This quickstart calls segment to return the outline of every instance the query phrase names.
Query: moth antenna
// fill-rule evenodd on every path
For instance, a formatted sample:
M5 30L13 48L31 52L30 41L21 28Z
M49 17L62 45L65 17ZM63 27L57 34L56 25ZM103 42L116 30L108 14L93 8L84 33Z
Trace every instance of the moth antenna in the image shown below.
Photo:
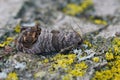
M82 37L82 29L80 28L80 25L77 24L77 22L73 18L71 18L71 22L70 22L71 23L70 26L72 28L72 30L80 35L80 37ZM75 23L79 29L79 30L78 29L74 29L75 26ZM72 27L72 25L74 26ZM72 24L72 23L74 23ZM72 22L73 21L73 22ZM74 24L74 25L73 24Z
M37 20L35 23L36 25L35 26L38 30L40 25L40 24Z
M81 37L83 37L83 33L82 29L78 23L74 20L73 20L76 24L78 27L80 31Z

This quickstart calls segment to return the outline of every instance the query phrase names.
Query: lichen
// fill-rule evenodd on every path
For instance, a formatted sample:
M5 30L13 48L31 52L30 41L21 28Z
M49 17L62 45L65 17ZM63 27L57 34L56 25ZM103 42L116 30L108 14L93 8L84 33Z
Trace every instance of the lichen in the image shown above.
M91 59L95 62L99 62L100 61L99 57L95 57Z
M76 54L68 54L66 55L62 54L58 54L52 58L43 60L43 64L45 62L49 63L48 62L52 65L51 66L48 71L50 72L48 73L56 73L60 71L58 70L62 70L63 73L67 75L63 76L63 80L67 79L65 78L70 79L67 77L71 75L71 77L85 76L83 75L85 74L88 67L86 63L85 62L85 61L80 62L76 62Z
M87 40L86 39L83 43L89 47L91 48L92 46L91 42L90 42Z
M110 60L114 59L114 57L113 53L106 52L108 53L105 54L106 60Z
M18 75L14 72L10 72L5 80L19 80L18 77Z
M18 33L20 32L20 24L17 24L15 28L14 29L15 32Z
M67 4L67 5L64 9L63 7L63 12L69 15L75 16L76 15L82 13L88 8L93 5L93 1L91 0L84 0L81 4L77 5L79 4L71 3Z
M104 20L96 19L92 21L94 22L94 23L99 25L103 24L101 25L107 25L107 22Z
M119 80L120 78L120 51L119 53L120 45L120 38L116 37L115 37L111 43L112 47L107 51L105 55L105 59L107 60L108 64L108 65L104 67L104 68L99 71L97 71L96 70L95 75L92 79L93 80L104 80L102 79L107 80Z
M6 40L1 43L0 42L0 47L3 47L10 44L13 40L14 42L14 37L7 37Z

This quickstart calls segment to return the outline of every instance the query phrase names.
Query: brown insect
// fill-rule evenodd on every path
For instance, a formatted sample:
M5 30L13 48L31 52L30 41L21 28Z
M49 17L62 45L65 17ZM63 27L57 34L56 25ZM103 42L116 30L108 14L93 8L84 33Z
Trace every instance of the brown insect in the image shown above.
M26 53L41 54L54 52L58 52L61 51L66 50L73 47L78 45L82 42L82 38L81 37L78 33L73 30L63 31L57 30L53 30L42 28L41 29L39 25L36 25L36 26L24 29L23 29L17 39L16 46L18 50Z

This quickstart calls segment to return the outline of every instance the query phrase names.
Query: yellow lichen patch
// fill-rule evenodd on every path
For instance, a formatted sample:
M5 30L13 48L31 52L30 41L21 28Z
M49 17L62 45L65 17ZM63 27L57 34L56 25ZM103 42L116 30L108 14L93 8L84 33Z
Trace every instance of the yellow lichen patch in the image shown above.
M115 74L115 76L114 80L119 80L120 78L120 74Z
M120 38L118 37L114 38L114 40L112 42L113 44L119 46L120 48Z
M97 19L96 19L92 21L96 24L103 25L107 25L107 22L103 20Z
M95 57L91 59L94 61L95 62L99 62L99 57Z
M120 75L120 67L119 69L120 65L119 62L120 64L120 60L115 60L117 61L113 61L111 64L110 62L111 66L110 64L111 68L107 70L96 71L94 78L91 80L103 80L104 77L104 80L116 80L114 79L119 80L120 76L117 75Z
M84 61L82 62L78 62L80 63L76 62L76 56L77 58L76 54L66 54L68 55L61 54L57 54L57 55L50 59L49 62L52 62L50 63L51 65L51 66L48 71L50 72L48 73L53 73L59 71L60 68L61 70L62 68L63 72L67 75L63 76L63 80L67 79L66 80L68 79L69 80L69 77L67 76L73 75L71 77L83 76L86 72L88 66L87 65Z
M97 71L96 70L95 75L92 79L93 80L104 80L102 79L107 80L119 80L120 78L120 52L119 51L120 47L119 42L120 44L120 38L116 37L115 37L111 43L112 47L106 52L105 57L108 62L108 65L99 71Z
M75 68L77 68L86 69L87 67L86 63L83 61L82 62L75 64Z
M7 39L1 43L0 42L0 47L3 47L10 44L14 39L14 37L7 37L9 38L5 38Z
M111 72L111 70L105 70L98 72L97 70L94 77L92 80L108 80L112 79L113 75Z
M15 39L12 37L7 37L7 39L6 40L11 42L12 41Z
M1 43L0 42L0 47L4 47L5 46L5 42Z
M116 37L117 38L113 38L115 39L112 41L113 45L114 43L113 48L115 55L120 55L120 38Z
M50 61L48 59L44 59L43 61L44 63L48 63Z
M37 71L34 75L35 80L37 78L41 78L45 76L46 74L46 72L42 71L38 72Z
M70 15L74 16L83 12L90 6L93 5L93 1L91 0L85 0L80 4L78 5L74 3L69 3L63 10L65 13Z
M114 50L117 54L119 51L119 47L118 46L114 46Z
M64 75L62 79L63 80L71 80L72 79L72 75L70 74L66 74L68 75Z
M80 7L79 6L79 5L71 3L70 5L69 3L63 11L67 14L74 16L79 13L83 11L84 10Z
M71 74L74 76L82 76L86 73L84 71L78 70L71 70L70 73Z
M114 57L113 53L111 53L107 52L105 55L105 56L107 60L111 60L115 58Z
M3 47L10 44L13 40L14 42L15 37L7 37L6 40L1 43L0 42L0 47ZM14 29L15 32L19 33L20 31L20 24L18 24Z
M74 76L83 76L85 74L86 70L87 66L88 67L85 62L81 62L76 64L75 64L73 69L68 71L68 73L69 73Z
M99 25L107 25L109 23L107 21L103 19L97 18L94 16L90 16L89 18L91 21L92 22Z
M92 44L88 41L86 39L83 43L87 45L88 47L92 47Z
M11 72L11 74L10 72L5 80L19 80L17 74L15 72Z
M66 67L71 65L74 61L76 56L75 54L71 54L65 55L59 54L57 55L53 58L55 62L55 64L53 64L53 67L57 69L57 68L61 67L62 68L66 68Z
M15 32L19 33L20 31L20 24L17 24L15 28L14 29Z

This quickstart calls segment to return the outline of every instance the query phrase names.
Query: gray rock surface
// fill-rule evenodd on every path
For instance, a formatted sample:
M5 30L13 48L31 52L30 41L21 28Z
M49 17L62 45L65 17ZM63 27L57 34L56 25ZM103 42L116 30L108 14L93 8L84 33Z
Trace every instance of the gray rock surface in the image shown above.
M120 8L120 3L119 5L120 1L118 0L93 0L94 2L95 14L99 16L106 16L111 15L109 16L114 16L114 15L118 8Z
M11 28L15 27L18 22L19 21L14 19L14 17L17 15L21 8L25 0L0 0L0 36L1 36L7 31L13 29ZM7 27L7 30L6 29Z
M0 28L4 27L7 22L9 22L10 19L16 16L19 11L21 8L23 4L24 0L0 0Z
M111 25L106 29L99 33L97 36L101 36L106 38L116 36L116 34L115 36L116 32L120 32L120 24L115 24L117 25Z

